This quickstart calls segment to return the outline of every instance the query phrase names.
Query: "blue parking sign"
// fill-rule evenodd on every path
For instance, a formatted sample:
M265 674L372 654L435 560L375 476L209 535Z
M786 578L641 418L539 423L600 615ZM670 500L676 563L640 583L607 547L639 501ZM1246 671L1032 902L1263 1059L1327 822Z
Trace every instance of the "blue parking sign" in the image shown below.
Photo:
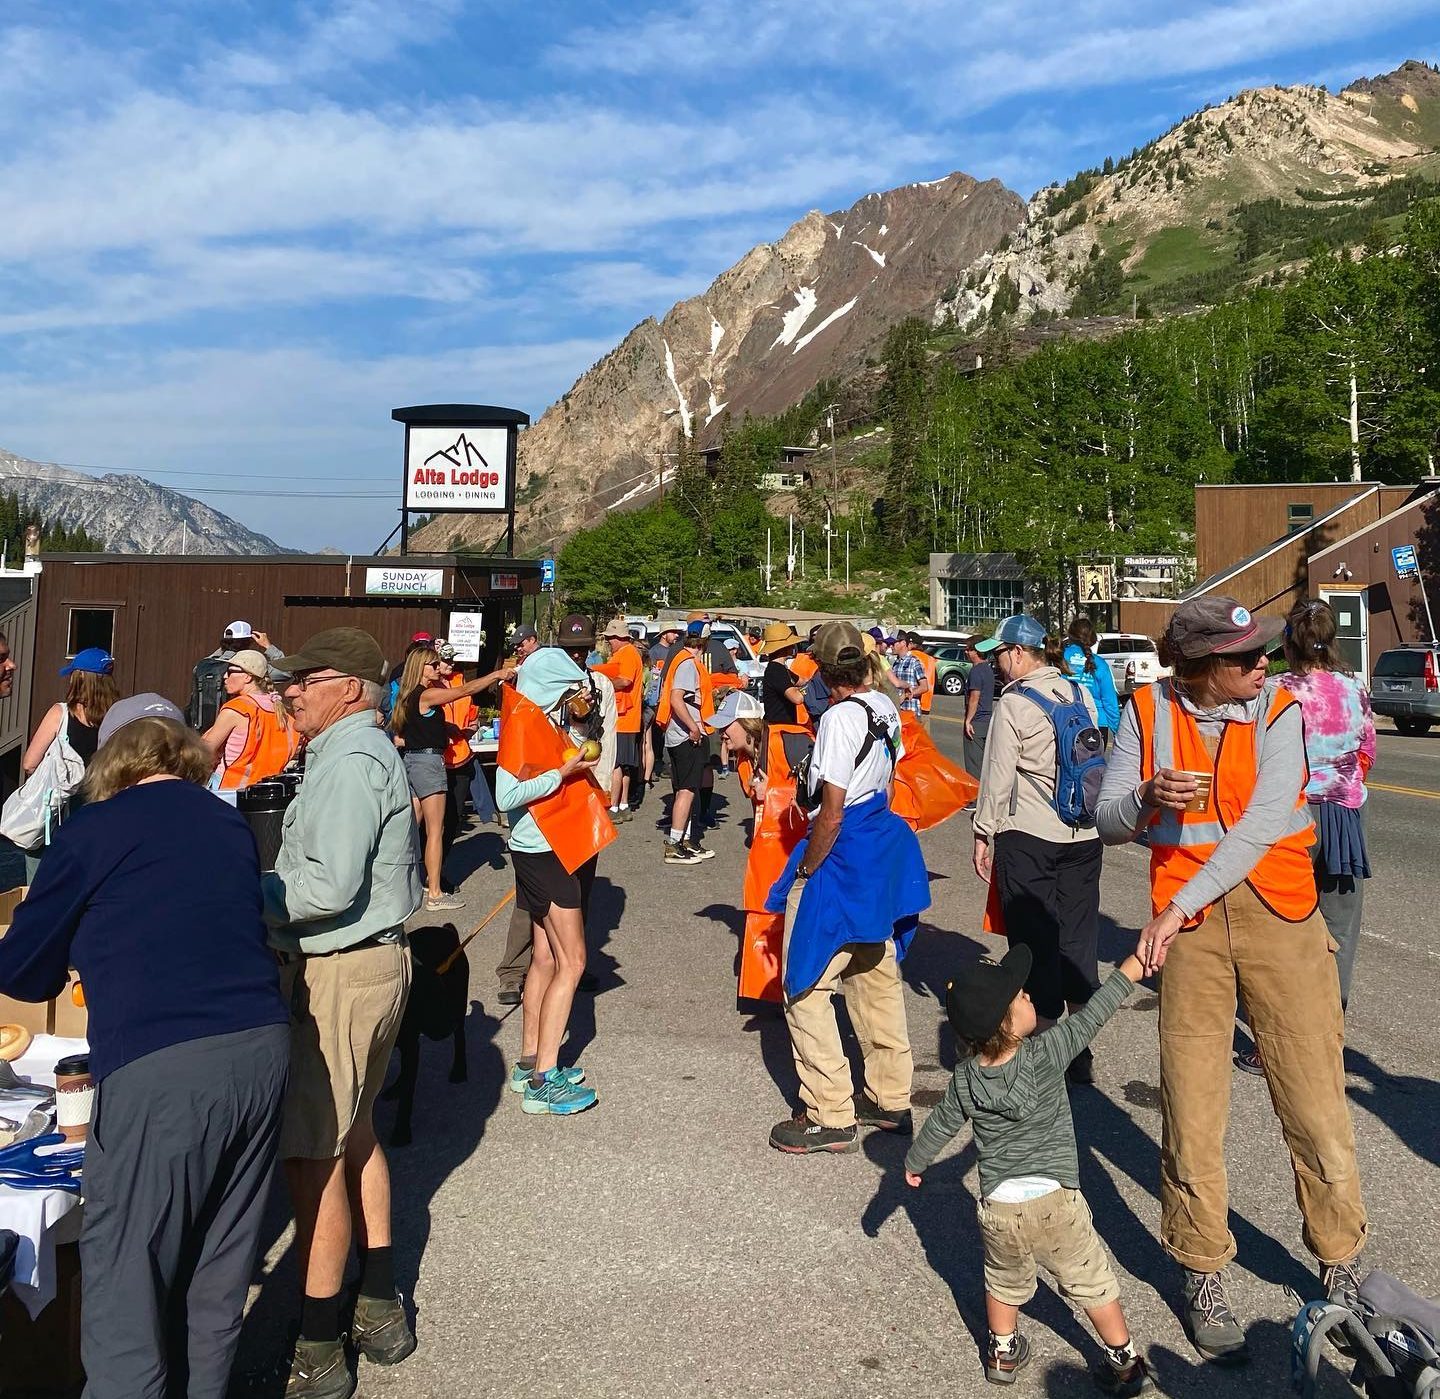
M1397 577L1402 578L1415 577L1419 575L1417 551L1415 545L1404 545L1392 548L1392 558Z
M542 590L552 590L555 582L555 562L551 557L541 560L541 569L540 578Z

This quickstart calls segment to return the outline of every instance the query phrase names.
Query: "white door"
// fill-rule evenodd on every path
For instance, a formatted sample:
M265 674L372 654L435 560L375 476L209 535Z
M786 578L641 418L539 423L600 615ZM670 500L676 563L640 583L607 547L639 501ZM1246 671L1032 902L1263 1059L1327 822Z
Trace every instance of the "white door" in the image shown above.
M1320 590L1320 598L1331 606L1337 620L1337 645L1343 659L1363 683L1369 685L1368 628L1368 611L1365 593L1356 591L1334 591Z

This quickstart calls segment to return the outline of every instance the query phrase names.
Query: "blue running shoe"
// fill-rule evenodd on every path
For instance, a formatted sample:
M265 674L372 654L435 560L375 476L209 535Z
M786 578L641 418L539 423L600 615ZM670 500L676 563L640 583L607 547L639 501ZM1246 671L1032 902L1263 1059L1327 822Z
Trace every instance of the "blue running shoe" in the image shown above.
M568 1082L565 1071L558 1068L547 1072L539 1085L530 1082L524 1089L523 1112L534 1114L574 1115L593 1107L599 1099L593 1088Z
M509 1078L509 1088L512 1092L523 1093L530 1082L531 1070L517 1062L512 1067ZM584 1083L586 1075L584 1069L577 1065L558 1070L572 1086Z

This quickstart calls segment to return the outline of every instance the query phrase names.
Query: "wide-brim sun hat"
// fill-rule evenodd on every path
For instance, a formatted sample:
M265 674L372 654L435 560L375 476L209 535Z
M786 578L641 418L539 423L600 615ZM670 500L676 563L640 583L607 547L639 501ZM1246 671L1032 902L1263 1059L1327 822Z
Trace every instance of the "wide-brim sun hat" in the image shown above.
M761 656L768 656L780 650L800 645L802 639L790 624L782 622L775 622L767 625L764 629L759 649Z

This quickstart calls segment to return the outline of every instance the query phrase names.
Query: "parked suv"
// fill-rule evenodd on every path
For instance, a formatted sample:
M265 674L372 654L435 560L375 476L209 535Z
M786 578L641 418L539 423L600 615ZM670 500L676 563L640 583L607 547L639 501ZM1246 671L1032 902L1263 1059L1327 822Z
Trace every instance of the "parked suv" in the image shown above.
M1110 665L1117 695L1122 698L1130 696L1136 689L1171 675L1171 669L1159 663L1157 644L1149 637L1135 634L1101 633L1097 636L1096 653Z
M965 681L971 666L963 646L954 644L937 645L929 650L936 663L935 687L938 693L954 697L963 694Z
M1440 647L1433 643L1399 647L1383 652L1375 663L1372 679L1371 700L1374 713L1392 718L1400 734L1425 734L1440 717Z

